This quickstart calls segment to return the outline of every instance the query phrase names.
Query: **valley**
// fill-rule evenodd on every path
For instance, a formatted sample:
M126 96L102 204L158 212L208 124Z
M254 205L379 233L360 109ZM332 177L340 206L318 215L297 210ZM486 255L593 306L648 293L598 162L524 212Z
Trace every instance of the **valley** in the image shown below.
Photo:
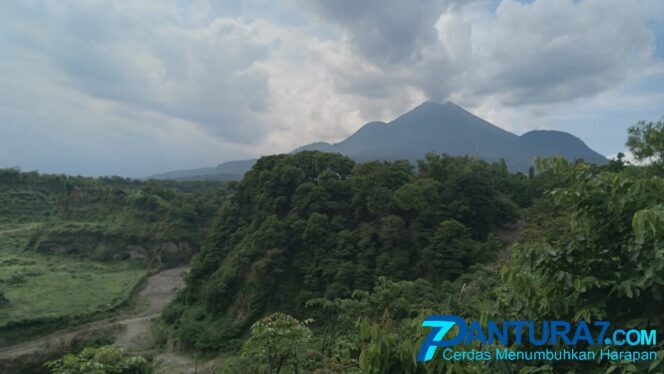
M0 263L0 372L26 373L47 372L42 364L70 352L76 352L86 347L113 343L135 353L155 352L152 322L183 285L188 262L198 249L221 195L219 184L201 183L178 184L179 190L147 183L141 183L117 178L96 180L91 178L40 175L35 173L21 173L10 169L0 171Z
M0 207L0 371L19 373L67 373L91 365L106 367L105 372L166 373L358 373L519 372L604 372L623 367L621 362L561 362L550 365L539 362L449 361L438 355L425 363L415 360L427 331L420 324L429 315L456 315L468 320L512 318L543 320L607 319L617 324L637 323L640 328L661 329L662 203L662 164L630 165L619 158L602 166L558 157L535 158L532 173L511 173L504 161L488 162L474 157L428 154L414 164L410 160L357 162L341 154L304 150L298 153L261 157L239 182L214 184L210 181L139 181L116 178L86 178L25 173L11 169L0 170L0 200L8 202ZM473 343L455 348L461 351L501 348L496 342L483 346ZM662 360L635 365L634 372L662 368ZM661 345L652 347L653 352L664 355Z
M664 35L664 0L435 0L401 1L306 0L284 1L81 0L20 1L0 1L0 257L0 374L664 374Z
M152 320L158 317L163 307L173 299L178 291L184 286L184 275L189 269L185 267L180 267L159 272L147 278L144 285L131 301L135 304L131 309L116 310L111 317L73 326L64 330L60 325L58 330L50 334L0 348L0 369L18 373L31 373L44 371L41 367L44 361L56 358L71 351L80 349L87 344L95 344L110 343L136 353L149 354L155 349L151 326ZM102 289L98 283L90 282L86 287L93 291ZM74 303L78 300L64 297L62 301ZM62 296L64 293L59 290L52 290L54 295ZM98 298L108 300L108 295L101 294Z

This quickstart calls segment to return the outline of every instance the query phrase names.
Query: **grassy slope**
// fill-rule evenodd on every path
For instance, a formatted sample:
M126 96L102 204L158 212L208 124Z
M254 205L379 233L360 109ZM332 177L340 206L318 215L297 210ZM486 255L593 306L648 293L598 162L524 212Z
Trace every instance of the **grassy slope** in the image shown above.
M63 317L81 317L114 308L126 301L134 287L146 274L148 270L132 262L97 262L77 259L71 256L30 252L21 250L25 245L36 225L25 225L0 228L0 288L11 303L7 306L0 308L0 328L22 321Z

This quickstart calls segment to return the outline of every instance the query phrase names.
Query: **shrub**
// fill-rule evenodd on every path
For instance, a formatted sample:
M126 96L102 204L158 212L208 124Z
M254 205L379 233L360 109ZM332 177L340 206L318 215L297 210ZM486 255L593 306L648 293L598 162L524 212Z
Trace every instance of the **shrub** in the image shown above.
M128 356L123 349L111 346L105 346L97 348L86 348L78 355L69 354L58 360L48 362L44 365L53 374L86 373L105 374L146 374L150 373L150 368L146 359L140 356Z
M10 304L10 300L3 294L5 293L0 291L0 308L8 306Z

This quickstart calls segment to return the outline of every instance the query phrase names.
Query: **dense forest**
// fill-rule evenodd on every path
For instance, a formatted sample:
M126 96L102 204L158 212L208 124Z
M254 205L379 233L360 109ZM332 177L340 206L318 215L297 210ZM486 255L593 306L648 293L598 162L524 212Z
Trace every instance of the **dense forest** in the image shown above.
M641 123L631 129L628 145L645 166L629 165L622 155L603 167L556 158L537 160L529 175L507 173L504 163L488 163L468 158L431 154L414 166L407 162L371 162L360 164L337 154L309 152L260 158L226 200L199 255L194 258L186 289L162 315L180 349L226 357L222 372L354 372L377 373L479 372L656 372L662 368L662 351L654 362L566 362L444 361L439 357L425 364L416 364L414 357L427 332L419 324L429 314L457 314L469 319L559 319L573 321L607 320L617 324L662 330L664 273L664 188L661 145L664 123Z
M527 181L523 175L510 175L503 164L492 165L468 158L462 159L445 156L430 156L419 164L417 173L409 162L356 164L342 155L314 152L304 152L294 155L263 157L236 187L236 191L223 208L207 244L192 265L187 292L181 296L181 304L174 305L164 318L171 323L177 320L181 343L205 350L231 348L257 318L272 310L304 315L306 302L318 298L334 299L350 297L353 290L370 290L381 276L401 280L423 279L437 285L458 278L469 266L496 256L501 245L491 231L502 224L516 221L517 205L510 193L523 190L518 199L527 200Z

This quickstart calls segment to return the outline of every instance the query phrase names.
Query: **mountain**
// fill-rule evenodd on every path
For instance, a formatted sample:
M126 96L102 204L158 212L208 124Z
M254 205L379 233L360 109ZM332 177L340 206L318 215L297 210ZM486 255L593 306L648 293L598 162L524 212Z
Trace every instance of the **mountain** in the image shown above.
M534 130L519 136L498 127L476 116L450 101L444 104L426 102L388 123L380 122L369 122L352 135L341 142L333 144L322 142L313 143L295 149L293 153L308 150L342 153L360 162L375 160L391 160L406 159L412 161L420 159L428 152L445 153L452 155L476 157L490 162L504 159L511 171L526 172L531 165L534 157L562 156L571 161L581 158L588 162L599 164L606 164L606 158L589 148L582 140L568 133L557 131ZM158 179L239 179L254 164L255 160L225 162L214 168L187 170L155 175L150 178Z
M256 161L256 159L252 159L246 160L231 161L220 164L216 167L212 167L193 169L180 170L153 175L148 177L147 179L181 180L215 180L222 181L239 180L246 171L250 170L253 165Z

